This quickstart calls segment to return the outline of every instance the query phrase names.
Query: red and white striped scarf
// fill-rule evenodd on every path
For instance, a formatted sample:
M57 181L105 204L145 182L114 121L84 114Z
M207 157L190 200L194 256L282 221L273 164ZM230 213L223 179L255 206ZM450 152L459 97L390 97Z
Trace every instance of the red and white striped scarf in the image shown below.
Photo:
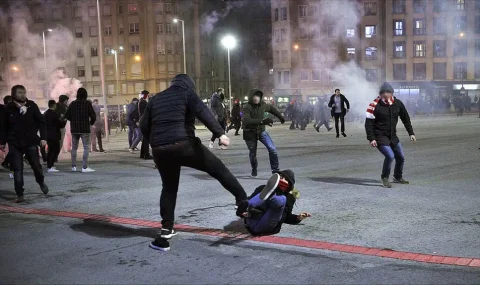
M390 106L393 105L394 101L395 100L393 96L390 99L386 100L384 99L380 96L379 96L371 103L370 103L367 109L366 114L366 118L369 119L375 119L375 117L374 112L379 101L381 100L386 104Z

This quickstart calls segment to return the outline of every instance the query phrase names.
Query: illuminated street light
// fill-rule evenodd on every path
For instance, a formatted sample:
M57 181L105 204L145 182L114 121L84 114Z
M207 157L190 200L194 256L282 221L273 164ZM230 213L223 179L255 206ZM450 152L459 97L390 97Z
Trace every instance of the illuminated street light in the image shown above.
M295 44L294 47L295 50L298 50L299 49L299 45L297 44Z
M176 18L174 18L173 21L173 23L176 23L174 24L178 23L179 20Z
M139 55L135 55L134 59L136 60L134 61L140 62L141 60L141 56Z
M123 46L119 46L119 50L122 50L122 52L124 48L123 47Z
M232 108L232 100L231 81L231 73L230 54L230 50L234 48L235 47L237 42L235 38L233 36L229 35L227 35L221 40L221 44L226 48L227 48L228 60L228 69L229 89L229 110L233 109Z
M187 73L186 62L186 47L185 30L185 25L184 21L177 18L174 18L173 21L173 23L178 24L176 23L181 22L182 28L182 32L183 50L183 57L184 71L185 75Z
M465 34L462 32L458 35L461 37L464 37Z
M19 69L17 66L13 66L12 69L15 73L16 72L20 70Z

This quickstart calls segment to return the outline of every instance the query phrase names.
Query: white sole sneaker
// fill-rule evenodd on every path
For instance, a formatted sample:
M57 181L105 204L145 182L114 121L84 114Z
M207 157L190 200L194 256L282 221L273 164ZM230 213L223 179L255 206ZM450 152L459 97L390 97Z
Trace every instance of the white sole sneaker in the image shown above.
M270 177L270 178L264 188L261 192L259 198L264 201L270 198L273 193L277 187L279 183L280 179L280 175L276 173Z
M169 239L177 235L177 232L174 230L172 230L169 234L165 234L161 233L161 238Z

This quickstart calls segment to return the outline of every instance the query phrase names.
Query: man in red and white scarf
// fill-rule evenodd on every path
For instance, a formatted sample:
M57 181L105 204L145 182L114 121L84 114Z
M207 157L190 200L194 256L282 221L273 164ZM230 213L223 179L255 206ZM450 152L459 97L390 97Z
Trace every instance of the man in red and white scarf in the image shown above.
M411 139L415 143L416 139L410 119L409 115L403 103L398 99L393 96L394 90L390 84L384 83L380 89L379 95L368 107L366 113L366 119L365 126L367 137L372 147L376 147L385 157L381 178L383 186L390 189L392 186L389 180L393 160L395 160L394 178L394 182L402 184L410 184L403 177L403 169L405 158L403 148L397 136L396 126L398 122L398 117L402 121Z

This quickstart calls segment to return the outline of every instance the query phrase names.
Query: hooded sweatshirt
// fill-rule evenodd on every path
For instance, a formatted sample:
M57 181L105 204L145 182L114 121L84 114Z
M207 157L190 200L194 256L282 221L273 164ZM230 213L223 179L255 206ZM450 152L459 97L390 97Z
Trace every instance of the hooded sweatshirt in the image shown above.
M264 118L264 113L267 112L272 114L278 118L283 122L284 119L280 112L276 108L271 105L267 104L263 101L263 92L258 89L253 89L249 91L248 99L250 100L245 104L243 112L244 112L243 123L244 121L244 129L243 136L244 140L257 140L261 133L265 131L265 126L262 122ZM260 96L260 100L259 104L253 104L253 98L256 94Z
M214 135L217 138L223 135L224 131L207 107L200 99L195 91L195 85L192 79L186 74L179 74L173 79L169 88L159 93L150 100L146 108L145 113L141 121L140 125L142 132L149 140L152 147L171 144L178 142L185 141L191 138L195 138L195 118L199 119Z

